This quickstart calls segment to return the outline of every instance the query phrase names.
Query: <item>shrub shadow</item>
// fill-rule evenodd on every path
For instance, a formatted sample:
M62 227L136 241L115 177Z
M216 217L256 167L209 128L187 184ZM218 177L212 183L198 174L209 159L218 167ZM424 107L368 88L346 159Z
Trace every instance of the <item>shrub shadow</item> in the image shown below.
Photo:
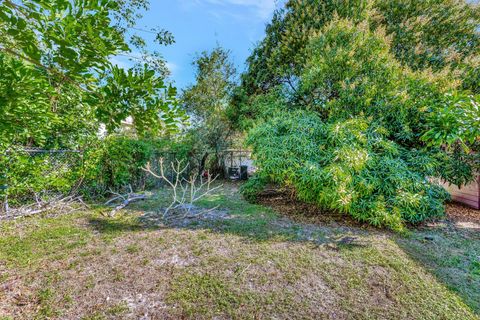
M423 226L412 231L408 237L395 236L395 241L400 248L414 261L435 276L435 278L451 291L461 298L463 302L471 308L474 313L480 316L480 233L477 231L457 228L453 221L446 220L446 221L428 226Z

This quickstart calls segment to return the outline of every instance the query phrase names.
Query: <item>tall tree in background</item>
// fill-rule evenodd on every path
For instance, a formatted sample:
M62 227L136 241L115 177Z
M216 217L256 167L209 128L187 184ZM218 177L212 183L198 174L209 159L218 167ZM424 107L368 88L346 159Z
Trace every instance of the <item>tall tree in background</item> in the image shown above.
M18 144L40 147L77 147L96 134L100 125L104 123L110 132L119 127L122 121L131 116L140 135L149 135L167 131L176 127L176 122L183 119L175 100L176 91L165 82L165 63L158 53L147 53L145 40L130 31L139 16L138 11L148 7L148 0L1 0L0 5L0 116L0 145ZM129 55L134 47L142 53L141 61L130 70L124 70L112 65L109 59L116 55ZM157 44L173 44L172 35L164 30L157 30Z
M406 0L350 0L346 1L328 0L288 0L284 7L276 12L271 22L266 29L266 36L257 46L247 61L248 69L242 77L242 88L248 96L268 91L278 85L284 85L295 95L298 85L298 78L302 72L308 55L305 51L311 37L316 35L326 25L337 17L351 20L355 23L362 22L368 23L370 29L384 28L392 41L391 51L399 61L415 70L431 69L435 71L445 70L452 73L462 88L478 94L480 89L480 62L478 56L478 48L480 44L480 5L462 0L430 0L426 1ZM300 97L296 97L300 103L306 103Z
M189 133L194 138L197 153L201 154L200 165L200 171L203 171L211 154L214 155L210 163L212 164L211 169L220 174L220 152L229 146L231 142L230 140L231 130L225 112L229 104L231 94L236 84L235 80L236 70L231 60L229 51L219 47L209 51L202 52L194 61L193 64L196 69L196 83L185 89L182 95L182 103L186 111L190 116L192 126Z

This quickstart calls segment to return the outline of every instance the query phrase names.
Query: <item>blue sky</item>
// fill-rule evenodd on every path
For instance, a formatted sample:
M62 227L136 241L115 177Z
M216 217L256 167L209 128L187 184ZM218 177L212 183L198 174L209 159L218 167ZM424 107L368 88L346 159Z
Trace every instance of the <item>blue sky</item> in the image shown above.
M244 63L255 43L263 38L266 24L270 21L273 12L277 5L275 0L151 0L150 10L144 13L144 18L138 22L137 27L148 30L155 27L165 28L174 34L176 43L170 46L159 48L166 59L172 74L171 78L179 88L183 88L194 81L194 72L191 63L196 53L213 48L218 44L232 51L232 56L237 67L240 71L244 69ZM116 57L111 60L121 66L129 66L128 58ZM139 32L141 36L153 43L151 34Z

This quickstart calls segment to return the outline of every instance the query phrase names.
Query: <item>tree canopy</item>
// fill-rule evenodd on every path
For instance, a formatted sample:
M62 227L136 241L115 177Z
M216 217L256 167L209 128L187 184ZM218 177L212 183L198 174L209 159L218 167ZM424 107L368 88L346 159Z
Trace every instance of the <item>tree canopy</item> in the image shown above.
M195 59L193 63L196 70L196 82L184 90L181 97L182 104L186 111L190 116L192 127L187 131L193 141L194 147L201 158L200 163L200 169L203 170L210 154L214 154L212 166L213 171L220 171L219 164L220 156L220 152L227 148L231 143L231 137L232 131L227 118L226 112L229 105L232 92L236 84L236 71L235 67L231 61L230 52L221 47L217 47L212 50L200 53Z
M477 4L468 3L463 0L442 0L422 1L400 0L351 0L347 1L327 0L304 1L300 0L288 0L284 7L276 12L271 22L266 29L266 35L247 60L248 70L243 76L243 85L248 94L263 92L284 83L292 90L296 90L296 79L302 72L308 55L305 51L312 36L318 34L319 30L337 18L348 19L355 23L363 22L371 30L383 28L391 40L390 50L399 62L415 70L431 69L435 71L444 70L453 74L463 88L478 94L480 62L478 56L478 49L480 38L478 27L480 16L480 8Z
M0 68L2 75L0 82L0 143L5 144L17 144L48 147L77 147L91 136L96 134L102 123L111 131L119 127L122 121L131 115L139 135L152 134L173 129L176 122L183 121L184 115L177 106L174 89L166 81L165 63L157 52L149 53L142 38L135 34L129 37L127 30L135 24L140 9L148 7L148 2L143 0L57 0L51 1L39 0L5 1L0 2ZM130 70L123 70L110 63L111 56L130 53L133 48L138 48L143 54L136 66ZM171 44L174 40L171 34L159 28L156 40L160 44Z

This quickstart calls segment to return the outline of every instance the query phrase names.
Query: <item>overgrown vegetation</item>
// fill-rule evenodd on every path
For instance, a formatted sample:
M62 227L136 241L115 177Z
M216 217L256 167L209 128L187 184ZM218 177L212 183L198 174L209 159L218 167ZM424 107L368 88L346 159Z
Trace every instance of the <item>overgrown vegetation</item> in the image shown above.
M83 185L87 191L102 194L109 190L118 190L128 185L135 189L142 189L149 188L156 185L148 177L142 169L150 162L157 164L158 160L163 157L168 161L168 172L171 172L170 163L179 160L185 161L189 158L191 146L187 143L173 139L157 138L152 139L124 136L126 135L111 135L98 143L85 154L85 161L84 165L85 179Z
M284 185L295 190L297 198L330 209L346 213L361 221L367 222L375 226L386 226L399 231L403 229L403 221L414 223L443 214L443 203L449 196L441 187L428 182L425 176L430 168L424 168L418 165L430 160L427 156L419 153L410 153L386 138L388 130L379 126L372 126L367 118L358 118L324 124L315 113L297 112L275 117L250 132L249 142L253 145L257 163L265 180ZM259 189L255 182L250 182L249 187L243 190L250 198L252 188Z
M149 46L134 27L141 15L140 11L149 8L148 0L76 1L64 1L25 0L21 1L1 1L0 6L0 145L0 195L3 203L8 196L12 204L26 200L33 201L39 193L70 193L74 188L78 192L81 183L89 197L103 195L109 189L118 189L128 185L144 188L146 183L140 168L153 158L156 152L177 152L177 139L172 136L187 119L184 111L179 107L176 90L169 82L167 64L158 51L146 49L175 43L172 33L157 27L148 32L155 32L155 42ZM112 57L126 55L132 57L132 67L125 70L111 63ZM37 149L54 150L54 153L36 151ZM128 54L135 50L139 56ZM167 149L168 141L174 145Z
M135 27L149 0L0 0L0 239L0 318L30 319L193 318L477 319L480 312L480 242L477 222L448 220L426 223L405 233L407 227L443 216L449 195L436 181L440 179L463 187L480 172L480 6L463 0L412 1L408 0L289 0L276 11L263 39L253 50L239 82L231 52L218 45L195 56L195 82L178 94L170 80L167 64L155 47L175 44L173 34L161 28L146 30ZM247 145L253 151L257 172L239 191L236 184L214 182L224 171L224 150ZM132 57L132 68L123 68L111 63L117 55ZM150 33L155 43L148 43L136 31ZM102 205L97 203L110 193L115 196ZM403 234L378 229L388 228Z
M349 214L361 221L402 231L406 222L416 223L442 214L444 202L449 196L429 178L437 177L460 186L473 180L478 169L479 126L480 112L476 81L469 72L478 69L479 16L478 6L460 1L436 1L425 14L423 4L396 1L357 1L341 3L337 1L288 1L284 9L278 10L268 28L266 36L248 59L248 70L242 76L242 84L237 88L230 111L231 119L238 127L250 130L247 142L253 148L261 178L245 186L243 192L250 200L261 190L258 181L271 182L291 189L298 199ZM451 20L440 17L447 12L452 15ZM461 33L466 43L454 37Z

